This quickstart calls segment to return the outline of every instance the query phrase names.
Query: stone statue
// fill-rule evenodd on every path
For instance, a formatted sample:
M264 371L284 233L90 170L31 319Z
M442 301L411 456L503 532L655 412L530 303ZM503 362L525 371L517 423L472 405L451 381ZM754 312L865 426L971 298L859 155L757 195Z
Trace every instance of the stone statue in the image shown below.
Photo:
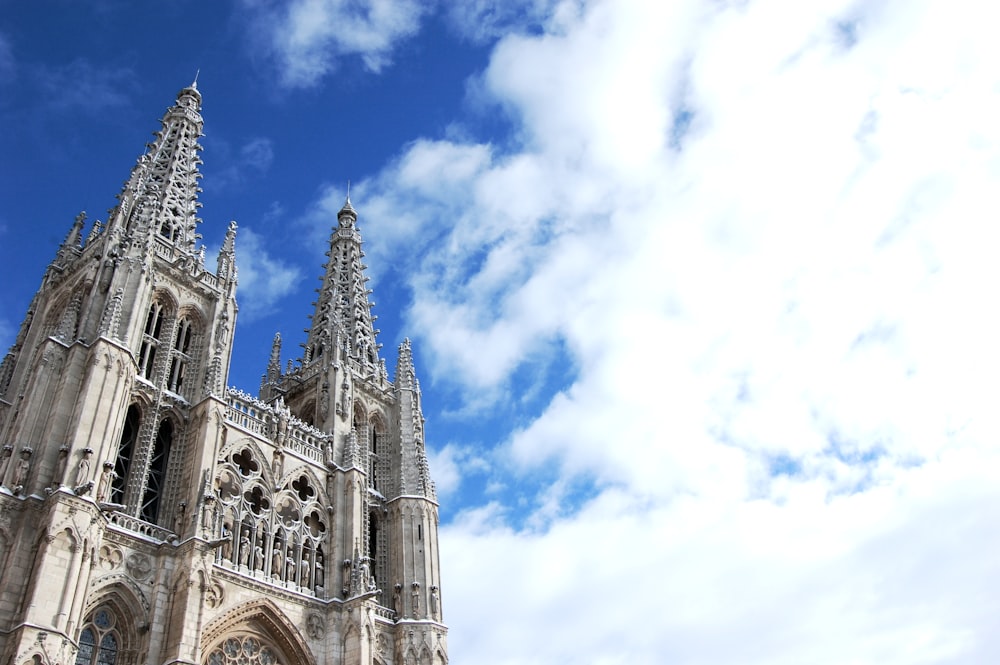
M24 489L30 468L30 461L33 451L29 446L21 449L20 454L20 458L15 467L15 471L12 484L14 494L20 494Z
M412 618L416 619L420 619L420 608L419 585L418 583L414 582L411 587L411 602Z
M342 594L346 597L349 592L351 584L351 575L352 561L349 559L344 559L341 572L342 578Z
M329 382L324 380L321 388L320 407L319 405L321 419L325 420L328 414L329 404Z
M367 558L362 558L359 567L359 578L360 588L357 592L363 592L371 588L370 567Z
M310 568L309 561L304 557L300 562L299 569L299 585L303 587L309 587L309 578Z
M264 557L264 553L262 548L259 543L254 547L253 568L254 570L261 571L263 570Z
M178 504L178 509L175 515L174 524L174 532L177 536L181 536L184 530L186 507L185 501ZM102 478L102 484L103 482L103 476Z
M224 523L222 526L221 536L224 540L222 547L222 558L225 560L232 560L232 534L229 525Z
M81 489L90 481L90 475L91 463L90 459L94 451L89 448L85 448L81 453L81 458L78 464L75 481L75 487L79 493Z
M53 490L59 488L62 484L62 480L64 475L68 460L69 447L64 445L59 448L56 468L50 486Z
M2 485L12 454L13 446L8 444L2 447L4 448L0 452L0 485Z
M116 476L111 462L104 462L103 469L96 496L96 500L100 503L106 502L108 499L111 485Z
M324 588L324 568L321 560L318 556L314 566L314 588L317 593Z
M251 550L251 544L248 531L245 528L242 532L239 544L239 561L241 565L249 567Z
M212 519L214 511L215 499L214 495L208 494L207 489L203 500L202 515L202 529L207 532L212 528Z
M437 620L439 619L439 605L438 586L431 586L431 592L429 606L430 618Z
M283 560L283 556L279 546L276 544L272 552L271 575L276 578L281 578Z

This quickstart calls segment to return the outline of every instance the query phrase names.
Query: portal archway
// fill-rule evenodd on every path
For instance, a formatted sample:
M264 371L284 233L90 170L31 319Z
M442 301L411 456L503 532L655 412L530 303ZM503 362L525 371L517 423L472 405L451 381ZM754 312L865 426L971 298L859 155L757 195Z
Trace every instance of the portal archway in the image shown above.
M273 603L266 599L247 603L234 609L207 627L202 640L202 664L209 665L316 665L316 661L296 628Z

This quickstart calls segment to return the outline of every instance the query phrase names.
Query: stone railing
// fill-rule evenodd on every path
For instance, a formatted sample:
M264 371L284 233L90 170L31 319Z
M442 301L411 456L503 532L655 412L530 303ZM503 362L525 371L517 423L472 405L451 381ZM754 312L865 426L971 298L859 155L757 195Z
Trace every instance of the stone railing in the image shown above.
M227 393L226 420L265 439L272 439L272 424L276 417L273 407L264 403L248 394L231 387ZM318 463L323 463L325 434L316 428L292 416L287 420L286 450Z
M268 424L270 407L249 395L231 387L227 392L227 400L226 419L231 422L247 430L264 438L268 438Z
M396 615L395 611L390 608L385 607L380 605L375 605L375 614L378 616L391 622L394 622L396 619Z
M125 531L132 533L137 533L160 542L166 542L176 537L175 534L170 530L120 512L113 512L110 516L110 523Z
M205 269L203 262L203 257L196 253L190 255L184 254L189 257L184 266L204 284L214 289L219 289L219 281L217 275ZM159 257L173 264L182 253L176 247L157 235L154 239L153 244L154 253Z
M286 441L286 448L298 454L320 463L324 462L323 448L324 434L317 429L303 422L296 422L289 427L288 437Z

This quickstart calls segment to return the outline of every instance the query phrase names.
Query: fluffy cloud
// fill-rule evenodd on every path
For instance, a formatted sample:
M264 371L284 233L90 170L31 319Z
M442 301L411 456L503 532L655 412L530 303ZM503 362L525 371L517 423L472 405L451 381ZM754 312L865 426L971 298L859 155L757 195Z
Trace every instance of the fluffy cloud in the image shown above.
M130 92L136 88L135 74L129 69L111 69L98 67L82 57L64 66L54 67L42 66L36 67L32 73L33 82L41 89L50 107L57 110L91 113L97 113L111 107L125 106L129 101Z
M531 26L541 24L549 17L555 3L550 0L505 0L501 2L494 0L467 0L463 2L447 3L445 7L447 19L452 27L462 36L476 43L490 42L512 30L522 30ZM564 3L562 10L568 12L570 3Z
M229 144L223 141L217 141L213 147L220 148L216 152L221 154L222 167L213 171L210 186L219 189L239 186L253 176L258 176L268 171L273 161L274 155L273 141L265 137L255 137L245 142L238 150L234 150Z
M560 3L539 25L500 39L476 87L509 116L516 130L495 143L424 139L413 143L385 170L358 187L372 262L408 275L415 299L406 316L438 385L451 384L478 408L538 389L524 383L524 368L572 363L561 388L480 456L450 445L436 455L446 493L481 475L483 459L496 465L490 503L466 510L443 528L444 598L453 659L489 663L694 663L993 662L1000 654L993 625L998 603L985 591L1000 583L995 522L998 402L994 284L999 283L995 197L1000 161L998 50L990 8L977 4L758 1L732 4L618 2Z
M279 301L292 292L303 276L300 269L272 256L267 250L259 235L244 227L239 230L236 250L239 286L240 317L245 320L252 320L266 315L271 312Z
M396 43L415 33L419 27L419 20L424 10L422 4L413 0L366 0L359 2L347 0L298 0L288 3L271 3L255 0L245 0L244 4L251 12L257 32L262 35L269 55L273 57L283 83L290 87L312 87L336 67L337 60L345 56L359 55L369 70L377 72L389 62Z

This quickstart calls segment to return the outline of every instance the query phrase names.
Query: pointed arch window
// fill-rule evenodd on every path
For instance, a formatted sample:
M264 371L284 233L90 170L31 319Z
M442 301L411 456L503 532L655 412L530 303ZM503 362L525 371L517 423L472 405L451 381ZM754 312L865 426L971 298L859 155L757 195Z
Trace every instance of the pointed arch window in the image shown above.
M369 486L380 492L383 490L382 483L382 459L385 455L384 446L384 434L380 425L378 422L373 422L370 429L370 436L371 444L368 468Z
M138 436L141 413L138 404L131 404L127 411L119 445L114 471L115 475L113 480L110 499L112 503L123 504L127 479Z
M168 418L161 422L157 432L150 461L146 485L142 500L140 516L145 521L155 523L157 518L164 487L164 483L174 431L173 424Z
M119 633L115 614L107 607L102 606L95 611L88 620L81 631L79 641L79 648L74 665L115 665L118 660L121 643L121 637Z
M173 346L171 354L171 363L167 386L168 390L180 394L184 385L185 374L191 359L190 354L195 330L192 321L186 317L182 317L178 322Z
M146 320L143 333L143 340L140 348L139 361L139 371L141 376L149 381L154 379L156 354L159 347L164 326L165 316L165 308L160 302L154 302L150 307Z

